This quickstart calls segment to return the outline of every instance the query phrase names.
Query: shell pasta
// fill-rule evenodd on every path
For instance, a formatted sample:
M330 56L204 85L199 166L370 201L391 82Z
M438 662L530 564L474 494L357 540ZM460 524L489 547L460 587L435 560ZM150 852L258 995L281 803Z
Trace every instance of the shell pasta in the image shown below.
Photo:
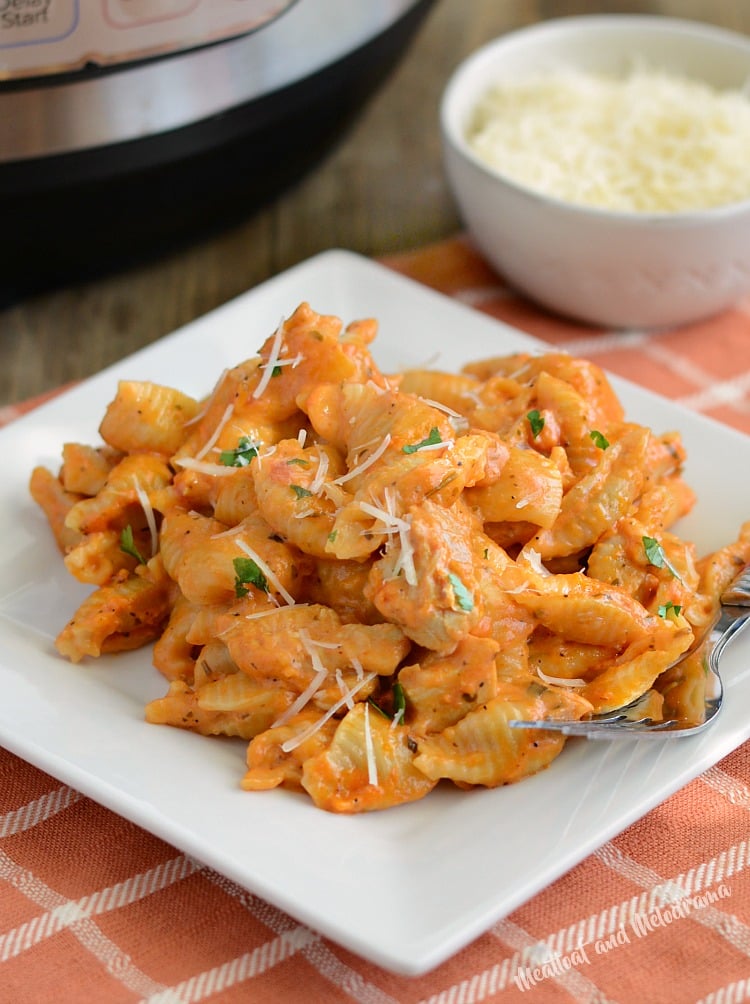
M579 719L647 695L651 715L695 719L702 707L700 645L724 586L750 557L750 522L721 551L701 556L674 528L695 502L682 474L685 453L678 432L657 433L626 416L604 373L590 362L561 353L517 354L477 362L454 374L430 370L383 373L371 349L378 327L372 319L344 323L303 303L266 338L258 354L221 373L204 400L146 381L122 381L100 424L101 445L66 443L58 472L35 468L30 493L45 513L68 572L92 591L55 640L60 655L75 662L151 644L155 669L165 677L165 693L144 708L148 722L246 742L246 769L237 783L248 792L282 788L305 792L322 810L349 813L381 809L423 798L439 783L493 787L520 780L550 765L567 741L551 731L512 729L512 719Z

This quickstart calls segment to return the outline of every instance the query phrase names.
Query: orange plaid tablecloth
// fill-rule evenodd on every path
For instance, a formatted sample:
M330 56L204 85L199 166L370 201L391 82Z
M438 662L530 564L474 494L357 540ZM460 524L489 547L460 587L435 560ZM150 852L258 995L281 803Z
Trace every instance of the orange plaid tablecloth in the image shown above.
M746 743L440 967L419 979L396 976L356 957L178 851L8 753L0 749L0 1004L113 1004L136 1001L289 1004L473 1004L492 1001L593 1002L616 1004L736 1004L750 999L750 745ZM750 303L680 331L615 333L583 328L546 314L511 293L461 237L387 260L391 267L573 353L590 356L603 366L741 430L750 432ZM538 943L577 944L611 941L609 952L587 951L531 987L515 981L519 970L532 964ZM675 882L707 899L687 917L659 911L661 889ZM642 936L622 925L629 904L656 920ZM8 422L24 408L5 408L0 419Z

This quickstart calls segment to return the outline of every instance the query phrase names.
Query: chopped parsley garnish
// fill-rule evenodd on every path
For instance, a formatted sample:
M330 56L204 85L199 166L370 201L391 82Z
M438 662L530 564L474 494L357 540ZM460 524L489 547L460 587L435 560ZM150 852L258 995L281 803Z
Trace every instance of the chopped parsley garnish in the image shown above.
M545 424L545 419L537 409L532 409L526 416L529 422L533 437L537 438L543 429Z
M610 444L606 437L598 430L591 430L590 437L596 446L603 450L606 450Z
M121 532L120 537L120 549L126 554L136 559L139 564L145 565L146 561L140 553L135 545L133 531L131 526L127 525Z
M277 364L273 366L271 373L271 377L277 377L281 375L282 369L281 365Z
M237 557L232 560L235 573L235 595L239 598L246 596L249 591L248 586L253 586L264 592L268 593L268 585L266 577L255 561L248 557Z
M334 543L336 539L338 530L334 529L328 535L328 541L332 543Z
M383 717L390 720L390 717L384 709L370 696L367 700L368 704Z
M392 690L393 696L393 705L394 711L393 720L399 723L403 722L406 710L406 700L403 686L397 681L393 686Z
M442 440L440 433L437 427L432 427L427 437L418 443L414 444L408 444L402 447L402 451L406 454L412 454L425 447L440 444Z
M643 535L642 540L646 557L649 564L659 568L666 567L673 577L680 579L680 575L669 560L661 544L654 538Z
M472 611L474 607L474 601L472 595L458 576L450 572L448 577L453 589L455 597L459 607L466 612Z
M312 492L306 488L300 485L293 484L289 487L291 487L295 494L298 499L312 496Z
M253 459L259 455L258 445L249 436L241 436L235 449L220 452L219 463L225 466L243 467L248 466Z
M675 604L671 601L666 602L668 603L659 606L658 611L658 615L663 618L671 617L673 619L679 616L682 608L680 604Z
M367 698L367 703L383 717L397 724L402 723L406 709L406 700L402 685L397 682L393 685L392 694L392 703L393 712L392 716L371 697Z
M287 465L297 465L305 467L309 467L309 461L303 458L299 457L287 459Z

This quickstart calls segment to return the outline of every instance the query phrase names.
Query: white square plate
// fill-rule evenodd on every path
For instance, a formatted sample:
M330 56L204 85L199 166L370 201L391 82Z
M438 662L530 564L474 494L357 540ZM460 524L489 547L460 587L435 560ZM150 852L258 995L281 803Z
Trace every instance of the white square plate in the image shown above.
M27 494L30 469L41 462L56 470L64 441L98 442L97 426L120 378L161 381L198 396L208 393L222 369L254 354L270 331L303 300L346 321L371 315L381 322L374 355L385 371L418 364L453 369L470 360L540 345L529 337L353 254L334 250L305 262L112 367L1 431L0 526L4 527L0 577L0 742L12 751L198 859L351 950L392 971L415 976L436 966L750 736L750 634L738 639L726 658L726 705L716 725L703 735L671 742L571 743L549 769L519 784L490 791L440 788L419 803L351 818L318 811L306 796L280 791L250 794L239 789L246 744L205 738L144 723L143 705L167 690L145 650L74 667L54 654L53 639L86 593L65 571L42 515ZM688 449L687 479L697 490L700 502L680 529L704 552L728 542L748 515L747 473L750 468L750 439L619 380L615 382L631 418L661 431L681 429Z

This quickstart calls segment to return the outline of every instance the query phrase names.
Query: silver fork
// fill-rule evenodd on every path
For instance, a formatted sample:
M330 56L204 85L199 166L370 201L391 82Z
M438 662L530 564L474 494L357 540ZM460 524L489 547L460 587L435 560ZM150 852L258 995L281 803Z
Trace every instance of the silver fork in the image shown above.
M703 731L715 720L723 701L723 686L719 671L720 658L726 646L746 625L750 617L750 565L746 565L722 596L719 616L702 643L707 676L704 717L702 722L695 724L673 719L665 721L655 721L643 715L644 696L623 707L582 720L513 720L509 722L510 727L526 729L537 728L555 731L568 736L581 736L592 739L684 737Z

